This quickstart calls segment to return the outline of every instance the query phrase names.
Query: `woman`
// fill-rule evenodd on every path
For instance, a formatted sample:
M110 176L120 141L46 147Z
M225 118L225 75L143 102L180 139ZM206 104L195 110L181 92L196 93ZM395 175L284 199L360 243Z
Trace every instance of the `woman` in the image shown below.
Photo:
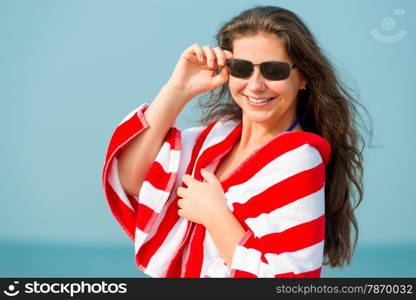
M144 104L126 117L116 129L110 142L103 171L103 185L112 212L135 245L135 262L142 271L153 277L320 277L322 265L340 266L350 261L354 245L351 241L351 228L357 229L351 197L356 190L361 201L362 154L358 147L359 136L354 126L355 108L352 99L337 79L331 66L321 52L311 33L295 14L282 8L267 6L247 10L226 23L217 34L218 47L192 45L183 52L171 77L150 105ZM196 96L211 91L211 99L202 106L208 109L201 127L179 131L173 124L184 106ZM218 87L219 93L212 92Z

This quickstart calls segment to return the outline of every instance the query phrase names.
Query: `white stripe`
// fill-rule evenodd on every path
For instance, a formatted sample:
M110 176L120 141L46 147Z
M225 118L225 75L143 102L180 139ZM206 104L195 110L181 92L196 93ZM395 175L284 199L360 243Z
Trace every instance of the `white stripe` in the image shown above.
M207 231L206 231L203 244L204 248L204 257L206 257L212 262L218 259L219 258L219 254L214 242L209 232Z
M207 275L211 277L229 277L229 272L227 266L224 265L224 262L220 255L210 234L207 230L206 232L203 244L204 257L203 255L203 262L201 272L201 277Z
M146 238L148 235L148 233L143 232L143 231L136 227L134 240L135 250L135 254L136 256L140 248L143 244L146 239Z
M206 275L207 271L211 266L215 260L215 254L211 246L211 242L212 238L210 236L208 230L207 232L206 230L205 235L203 242L203 254L204 252L202 264L200 277L204 277Z
M149 181L144 181L142 185L141 189L139 193L139 203L143 204L147 206L156 212L159 213L169 197L170 193L163 190L158 189L152 185Z
M184 130L181 134L181 141L180 150L171 150L169 142L164 142L155 160L160 164L165 172L170 173L178 173L179 178L181 179L187 168L192 155L192 151L195 144L197 138L204 128L205 127L195 127ZM180 179L179 183L177 179L178 186L181 182Z
M233 212L233 203L239 203L243 204L253 197L259 194L275 184L303 171L313 168L320 164L322 161L320 154L316 148L307 144L303 145L290 151L286 152L270 162L247 181L237 185L233 186L226 192L227 204Z
M324 187L322 189L305 197L292 202L282 207L276 209L269 213L263 213L256 217L252 218L247 218L245 221L256 237L260 238L268 234L281 232L290 228L313 220L323 215L325 210Z
M120 122L118 126L120 126L120 125L128 120L135 114L140 110L147 105L148 105L147 103L143 103L143 104L139 106L139 107L135 109L125 116L121 122Z
M194 127L185 130L181 132L181 146L180 163L177 175L178 176L175 187L179 186L182 182L182 178L188 167L196 141L200 134L206 127Z
M142 244L153 237L158 231L161 223L165 217L167 211L176 197L176 188L182 183L181 179L188 166L191 156L193 148L197 138L204 127L198 127L196 128L190 128L181 132L181 151L177 151L180 155L179 167L174 187L171 192L167 201L163 207L159 215L149 233ZM164 275L166 271L167 265L158 266L156 262L149 262L148 268L146 269L145 273L153 277L160 277ZM157 255L161 255L159 251L166 251L165 254L162 253L162 258L163 260L163 255L169 255L179 246L179 242L170 246L165 243L170 243L166 239L153 257ZM181 218L175 225L175 226L169 234L171 237L176 230L176 235L184 235L186 228L186 222ZM172 238L175 242L182 240L177 238ZM179 221L185 227L178 228L180 224Z
M182 241L186 231L188 221L184 218L180 218L173 228L170 231L166 238L158 249L154 254L150 260L146 269L146 273L147 273L153 277L160 277L164 275L170 262L179 246Z
M176 197L175 189L170 193L156 188L148 181L144 181L139 195L140 203L147 206L157 213L160 213L166 201L164 199L174 200L172 199ZM181 156L181 152L184 160L185 161L181 160L181 166L180 166L182 173L185 170L190 159L190 153L192 149L199 132L204 128L201 127L199 128L193 128L185 130L185 138L182 138L182 145L184 151L178 151L174 150L170 151L170 154L174 156ZM179 164L179 158L175 157L174 160L177 160ZM176 182L178 186L178 178L176 178ZM187 134L192 131L192 135ZM169 146L169 143L164 143Z
M245 271L253 274L258 275L259 271L259 265L261 261L261 252L257 250L251 248L249 249L239 245L234 250L231 268L237 270Z
M266 278L273 278L274 276L274 275L271 269L269 264L262 262L261 262L259 266L259 269L257 277Z
M293 252L285 252L280 254L268 253L264 255L268 262L266 265L261 261L261 252L251 248L246 248L242 246L237 246L233 256L232 267L234 269L249 272L258 276L262 275L267 275L267 277L274 277L274 275L292 272L296 274L315 270L322 266L324 240L312 246Z
M282 274L290 272L297 274L301 273L315 270L322 266L324 241L321 242L306 248L293 252L285 252L278 255L271 253L265 254L266 259L269 263L274 274Z
M118 161L116 157L114 157L109 172L108 181L111 186L118 197L123 203L133 211L134 211L121 184L118 173Z
M198 161L202 154L209 148L223 141L232 131L239 123L239 122L231 120L224 123L220 121L218 121L210 131L207 136L198 154L196 161ZM194 167L193 174L194 174L195 169Z
M173 193L171 193L171 194L165 205L163 207L160 213L157 217L152 227L147 235L146 239L144 240L142 244L151 239L158 231L159 227L165 216L168 209L173 202L176 197L177 196ZM139 210L138 217L142 216L141 215Z
M221 278L225 278L230 277L230 272L228 268L224 263L223 259L220 257L213 262L211 264L208 268L207 272L202 273L201 277L209 276L210 277Z
M171 150L171 146L169 142L164 142L158 154L155 159L162 167L165 172L168 173L173 173L177 172L180 158L180 151L178 150Z

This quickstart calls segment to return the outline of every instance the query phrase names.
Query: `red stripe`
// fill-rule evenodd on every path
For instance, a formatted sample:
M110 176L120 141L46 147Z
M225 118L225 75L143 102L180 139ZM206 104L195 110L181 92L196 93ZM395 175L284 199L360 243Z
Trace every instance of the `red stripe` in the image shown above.
M203 242L205 230L202 226L189 222L186 235L173 259L167 268L169 277L179 277L181 273L183 249L192 235L190 246L190 256L187 262L185 275L189 275L193 277L199 277L203 258ZM163 243L179 218L177 214L178 208L177 204L178 196L170 204L162 221L154 236L141 247L136 257L142 266L147 267L148 263ZM296 226L281 233L268 235L259 240L249 239L246 245L252 243L263 247L275 249L276 243L289 243L298 242L298 246L308 241L302 237L315 234L315 238L324 234L324 223L319 225L309 224L309 229L307 224L314 221ZM255 160L251 158L252 163L247 165L239 177L233 175L227 183L228 187L245 181L245 177L250 178L265 165L270 162L270 157L276 157L288 151L281 150L287 142L282 141L272 147L270 142L256 154ZM111 196L106 184L106 194L112 210L116 218L132 239L136 223L134 212L122 202L111 188ZM200 168L211 162L220 155L231 149L239 135L229 134L224 141L207 149L201 156L196 169L196 176L200 176L199 172ZM123 140L123 133L116 132L132 119L139 119L136 114L134 116L119 126L111 139L106 158L106 162L103 172L103 179L107 180L107 169L115 152L128 140L128 136ZM149 180L157 188L163 190L167 188L166 181L175 176L164 172L160 164L154 163L149 173ZM191 172L204 141L215 123L211 123L200 135L192 152L191 160L187 168L187 175ZM316 147L321 153L325 164L328 163L330 151L329 143L319 136L313 135L308 143ZM140 217L144 219L137 220L137 226L146 227L154 216L154 212L150 208L144 209L139 205ZM173 128L168 133L166 139L170 144L172 149L180 150L180 136L177 129ZM282 190L294 189L300 195L304 190L298 191L299 183L295 184L296 179L291 183L283 183ZM256 277L255 275L245 271L235 270L234 277ZM266 209L273 210L275 203L267 203ZM289 203L294 200L286 199L278 199L281 206L285 201ZM279 139L289 135L295 141L294 133L280 135ZM111 203L109 199L118 199L116 207ZM240 207L241 211L249 215L248 208ZM140 132L131 132L130 140ZM315 227L323 227L321 234ZM262 197L256 195L255 200L259 201ZM305 144L305 137L303 135L301 144ZM316 274L317 271L301 273ZM312 182L309 188L313 187L316 182ZM136 199L129 198L130 203ZM130 210L130 217L128 213L124 209ZM268 191L275 196L276 192ZM254 205L249 200L248 205ZM283 153L277 154L279 149ZM295 177L300 174L307 177L307 175L299 173ZM247 174L248 169L252 174ZM154 174L158 173L158 179ZM325 220L316 221L318 223ZM264 212L264 209L258 211Z
M106 183L105 188L106 197L109 204L111 210L116 219L132 241L134 241L135 225L135 218L136 220L135 212L124 203L118 196L109 183Z
M247 248L253 248L265 253L272 253L279 254L285 252L294 252L316 244L324 240L325 234L325 214L316 219L290 228L282 232L276 233L268 234L260 238L256 238L252 234L243 246Z
M167 278L179 278L181 277L182 263L182 255L175 255L169 265L165 276ZM177 251L181 253L183 252L179 251Z
M151 166L146 176L145 180L152 184L154 187L160 190L169 191L171 187L172 179L174 176L172 172L165 172L162 165L158 161L154 161ZM171 128L168 132L167 136L164 142L166 142L169 144L170 150L174 150L177 151L180 147L179 142L180 144L180 131L175 128Z
M178 207L177 204L177 199L170 204L165 215L158 228L155 235L145 243L142 246L136 256L140 259L141 266L142 264L146 268L150 260L165 240L167 236L172 229L176 223L179 217L177 214Z
M203 261L204 251L203 247L203 243L205 236L205 227L200 224L196 224L194 229L194 233L191 238L189 252L189 257L186 263L186 269L184 277L191 278L197 278L201 277L201 273Z
M127 197L134 211L137 211L138 202L137 201L132 195L126 194Z
M269 213L292 202L319 191L324 186L325 180L325 167L321 162L321 164L313 168L296 174L288 178L273 185L259 194L251 198L245 203L233 203L234 211L232 212L242 220L255 217L263 213Z
M211 146L204 151L201 155L197 162L196 167L195 178L198 180L202 180L202 177L200 173L200 170L211 163L220 156L226 154L235 144L241 135L242 126L240 122L230 133L229 133L225 139L216 144Z
M103 171L103 179L106 175L107 169L112 158L119 149L125 144L131 140L139 134L145 129L149 126L146 122L144 115L144 113L149 106L144 106L141 110L139 109L133 116L122 123L116 128L110 140L105 160ZM166 136L165 141L169 143L172 150L179 150L180 146L180 131L176 128L172 127L174 128L170 128Z
M271 158L276 158L285 153L305 144L309 144L317 148L320 153L325 164L326 164L329 159L330 151L330 144L323 138L315 134L307 132L288 132L275 137L269 142L252 154L240 165L239 169L245 171L236 173L239 176L232 176L223 182L224 191L227 192L230 186L237 185L247 181L255 175L259 171L270 162Z
M139 203L138 208L138 216L136 222L137 227L144 232L146 232L146 229L148 230L150 228L146 228L147 226L149 222L153 217L155 213L154 210L143 204Z
M155 161L154 161L151 166L146 176L145 181L146 181L156 188L163 191L169 191L170 184L172 180L171 179L172 177L176 177L171 173L169 173L165 172L162 166L159 162Z
M184 277L191 278L200 278L203 262L204 254L203 243L205 236L205 227L200 224L195 224L193 229L191 227L192 233L190 236L190 243L188 260L186 261ZM213 161L220 155L231 149L235 142L239 137L241 133L241 122L224 140L210 147L203 152L196 163L195 173L194 174L194 178L198 180L202 180L200 170ZM206 133L205 137L198 140L198 150L195 154L199 153L208 134L212 130L213 126L207 129L202 133ZM196 159L197 155L192 158ZM192 166L195 164L193 160Z
M189 221L186 233L184 239L179 247L170 264L167 269L166 277L178 277L181 275L182 263L182 257L184 248L193 232L193 230L195 223ZM186 170L185 174L191 174L196 160L204 142L209 133L215 125L215 122L208 126L202 131L197 139L192 152L191 158ZM170 214L175 215L178 219L177 210L178 210L177 201L179 198L178 196L175 200L175 207L168 208L171 210ZM180 186L184 186L183 182Z
M179 217L177 213L178 208L177 203L177 197L169 206L164 217L156 231L155 235L145 243L141 247L136 256L136 260L141 262L139 263L146 268L150 260L162 244L176 223ZM176 174L172 173L168 176L166 176L167 173L163 172L164 180L169 180L163 183L163 180L159 181L155 173L158 168L163 170L159 163L154 162L152 166L152 171L147 179L150 179L151 183L160 189L170 191L174 182ZM176 144L180 142L180 132L174 128L171 128L166 138L166 139L170 144L171 149L179 150L181 146ZM141 224L147 226L146 224Z
M205 140L209 133L213 128L215 126L216 122L214 122L205 128L200 134L196 141L195 145L193 149L191 158L186 174L190 174L191 173L196 160L201 149Z
M194 169L195 164L204 142L210 131L212 130L216 123L212 123L202 131L197 140L193 149L191 159L187 169L186 174L191 174L193 169ZM196 179L201 180L201 175L196 174L194 175ZM203 154L200 155L203 156ZM196 177L199 176L198 178Z
M179 219L177 212L179 208L177 204L179 197L176 197L169 205L166 211L166 213L159 225L154 236L145 243L141 247L136 256L136 259L140 261L140 264L146 267L151 259L166 239L166 238L169 233L173 228ZM168 269L166 276L169 277L178 277L180 273L178 275L178 265L179 258L174 256L171 262L175 264L170 271L170 266L166 268ZM178 250L177 256L181 255L184 244ZM188 170L191 169L191 165L192 164L188 165ZM190 227L188 224L188 228ZM196 149L197 147L193 148Z
M113 158L115 154L120 148L124 144L145 129L148 125L139 118L138 115L143 113L147 107L144 107L130 118L128 119L117 127L109 143L108 150L106 155L105 162L103 169L103 181L104 189L107 201L114 216L120 225L127 234L130 239L134 242L135 226L135 221L136 217L135 213L137 205L137 201L131 196L127 195L127 197L134 210L129 207L121 200L108 182L109 170Z
M231 277L236 278L257 278L257 276L256 275L249 272L244 271L235 269L232 273L231 276Z
M144 129L148 127L148 124L143 123L141 119L139 118L137 114L143 114L147 107L144 107L141 112L140 110L131 117L119 125L115 130L110 140L105 160L107 165L110 159L118 149L120 147L128 141L130 140L140 133Z
M175 150L177 151L181 149L181 132L175 127L171 127L173 128L170 128L165 138L164 142L166 142L170 144L170 148L171 150Z
M319 278L321 277L321 273L322 267L319 267L318 269L311 271L295 274L293 272L289 273L280 274L273 276L276 278Z

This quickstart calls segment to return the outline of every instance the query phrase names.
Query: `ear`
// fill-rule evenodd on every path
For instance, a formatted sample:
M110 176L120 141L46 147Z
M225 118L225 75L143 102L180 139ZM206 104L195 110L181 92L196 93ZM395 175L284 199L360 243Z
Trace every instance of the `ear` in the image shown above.
M307 78L306 78L302 76L302 78L299 85L299 90L305 90L306 88L306 86L308 82Z

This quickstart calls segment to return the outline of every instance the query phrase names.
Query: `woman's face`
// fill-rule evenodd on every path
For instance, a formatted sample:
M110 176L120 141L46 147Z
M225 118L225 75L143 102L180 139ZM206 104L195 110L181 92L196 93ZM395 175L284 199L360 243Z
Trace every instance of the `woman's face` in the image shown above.
M255 66L251 77L243 79L234 77L230 75L229 82L230 93L237 104L241 107L243 114L243 122L251 121L249 122L261 123L271 129L277 126L290 126L290 123L294 121L296 114L297 99L298 91L305 86L306 82L297 68L292 69L288 78L283 80L275 81L266 79L262 76L259 66ZM288 56L282 41L273 35L266 33L260 33L254 36L244 37L234 40L233 45L233 57L250 61L254 64L258 64L269 61L283 61L293 65L293 61ZM262 104L255 104L250 101L248 97L258 99L275 98Z

